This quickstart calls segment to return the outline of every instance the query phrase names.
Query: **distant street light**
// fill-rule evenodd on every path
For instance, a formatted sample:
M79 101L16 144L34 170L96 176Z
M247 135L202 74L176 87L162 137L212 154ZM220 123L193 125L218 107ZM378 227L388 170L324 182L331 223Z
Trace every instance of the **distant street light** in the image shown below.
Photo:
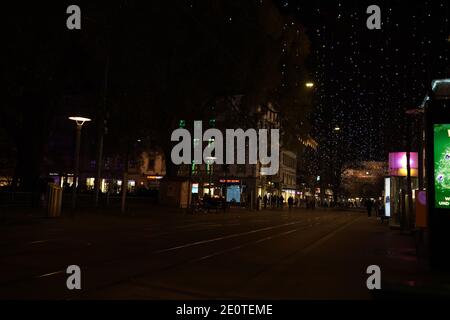
M208 174L209 178L209 186L208 184L209 190L209 195L211 196L213 195L211 191L212 177L212 168L214 164L217 159L216 157L206 157L205 160L209 170Z
M336 132L340 131L342 129L339 127L335 127L334 130Z
M312 82L308 82L304 85L308 88L313 88L314 87L314 83Z
M81 131L82 127L85 122L89 122L92 120L91 119L83 117L76 116L74 117L69 117L69 120L75 121L76 123L76 142L75 163L75 170L73 178L73 182L72 187L73 187L72 196L72 215L74 211L76 204L76 193L77 181L79 173L79 157L80 151Z

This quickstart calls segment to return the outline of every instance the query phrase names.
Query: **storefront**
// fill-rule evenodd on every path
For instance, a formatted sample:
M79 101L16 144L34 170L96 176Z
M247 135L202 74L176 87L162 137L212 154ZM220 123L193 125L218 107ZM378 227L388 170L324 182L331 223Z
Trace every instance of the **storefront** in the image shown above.
M297 193L295 189L283 189L281 194L284 199L285 202L287 202L288 198L291 197L294 199L297 197Z
M237 179L220 179L219 181L222 186L222 191L223 189L222 195L226 195L226 201L228 202L237 203L241 203L243 189L241 180Z
M383 201L386 216L390 216L390 227L399 227L410 223L413 218L409 216L409 212L414 212L414 207L410 210L408 207L409 203L407 191L407 156L406 152L389 153L389 177L385 177L384 197ZM413 206L415 201L415 192L418 188L418 152L410 152L410 166L412 189L412 200Z

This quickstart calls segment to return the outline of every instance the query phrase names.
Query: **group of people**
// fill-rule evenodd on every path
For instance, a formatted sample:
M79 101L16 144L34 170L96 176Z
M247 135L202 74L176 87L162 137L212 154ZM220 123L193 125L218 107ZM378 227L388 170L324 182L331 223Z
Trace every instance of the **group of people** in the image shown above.
M281 195L268 195L266 193L262 199L260 195L258 198L258 202L262 202L262 206L264 209L271 208L283 208L284 204L284 197ZM297 199L294 199L291 195L287 200L288 205L290 209L297 205Z
M374 201L375 200L370 199L366 199L365 204L367 210L368 216L369 217L373 216L372 215L372 208L375 212L375 216L379 216L383 214L383 202L378 199Z

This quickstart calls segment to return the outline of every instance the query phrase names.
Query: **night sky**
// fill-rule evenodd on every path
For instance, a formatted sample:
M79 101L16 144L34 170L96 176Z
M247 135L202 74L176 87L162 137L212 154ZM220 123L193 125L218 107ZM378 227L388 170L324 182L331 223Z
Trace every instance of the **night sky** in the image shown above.
M108 117L108 137L105 144L110 143L114 152L122 152L118 145L128 146L128 139L146 136L169 148L171 130L180 118L187 119L195 111L198 118L212 99L225 95L244 94L264 102L274 98L289 111L295 123L309 130L299 113L309 113L309 107L302 110L301 99L306 90L296 90L306 76L316 84L313 90L312 136L318 141L322 165L359 160L387 160L388 152L406 150L406 136L405 110L416 107L422 102L432 79L449 77L450 32L448 20L450 16L448 1L376 1L381 10L382 30L370 30L366 27L368 1L344 1L247 0L243 1L181 0L172 2L123 1L108 5L98 2L80 3L83 10L83 29L79 32L66 30L67 1L45 7L39 3L22 8L21 3L7 9L5 19L9 30L2 61L2 76L6 84L4 102L0 107L0 118L7 144L24 151L11 152L11 159L18 153L27 171L29 162L28 150L33 149L36 156L34 175L38 174L43 154L53 154L47 147L64 135L71 142L73 128L66 126L62 119L75 110L85 113L95 120L84 130L84 134L96 135L96 124L101 122L102 116ZM284 74L294 74L283 89L278 90ZM108 73L107 90L104 80L106 61L111 61ZM96 146L96 139L90 139L91 155ZM280 42L291 41L290 51ZM297 49L302 50L299 60L294 56ZM57 130L55 123L65 127L64 132ZM115 133L124 140L120 145L115 138ZM283 21L285 31L281 31L278 21ZM288 38L296 32L296 41ZM67 148L73 148L72 143L65 143ZM24 171L24 177L32 175Z
M284 13L295 16L298 21L305 26L307 34L312 42L312 53L309 60L309 69L313 80L317 83L316 92L316 111L312 118L316 126L315 135L320 139L329 141L332 136L332 128L336 126L340 127L342 136L340 142L345 144L344 150L361 159L386 159L387 152L404 148L404 110L419 106L425 95L431 79L449 76L449 11L450 3L446 1L376 1L302 1L282 0L277 3ZM381 8L382 30L367 30L366 21L369 16L365 11L370 4L376 4Z

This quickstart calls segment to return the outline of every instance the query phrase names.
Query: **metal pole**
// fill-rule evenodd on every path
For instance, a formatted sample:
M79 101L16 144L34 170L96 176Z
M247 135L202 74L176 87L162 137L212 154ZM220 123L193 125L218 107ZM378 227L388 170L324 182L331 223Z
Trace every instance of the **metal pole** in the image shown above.
M76 141L75 162L75 169L73 178L72 191L72 215L74 215L74 213L76 206L77 181L79 174L79 160L80 152L81 132L82 124L77 123L76 130Z
M212 196L211 188L212 172L212 164L209 164L209 193L211 199Z
M408 211L406 217L407 217L405 226L408 230L410 228L412 221L412 214L413 216L412 208L413 205L412 200L412 189L411 168L410 162L411 156L411 120L407 117L406 122L407 120L407 151L406 155L407 169L407 186L406 190L408 199Z
M126 169L123 174L123 179L121 188L122 193L121 198L121 213L124 214L125 214L126 210L126 199L128 184L128 174L127 169Z
M419 116L418 122L419 132L418 149L419 147L418 154L418 158L419 156L418 163L418 174L419 190L424 190L424 154L423 150L424 146L424 142L423 121L423 117Z
M99 140L97 161L96 168L97 169L95 181L95 207L97 208L99 205L99 197L101 182L101 176L103 152L103 144L104 138L103 133L100 133ZM101 124L102 128L100 130L104 131L103 126Z
M108 86L109 64L109 55L107 55L106 60L104 78L103 103L100 120L99 127L99 138L98 145L97 164L96 162L97 169L95 181L95 207L98 207L99 203L99 197L101 181L101 175L103 159L103 149L105 129L105 122L106 102Z
M126 200L128 185L128 180L129 160L129 155L130 151L129 146L129 142L128 140L127 154L126 152L125 161L125 166L123 174L122 189L121 188L122 193L121 200L121 213L125 215L126 209Z
M188 165L189 172L188 177L188 194L187 211L188 213L191 212L191 207L192 189L192 161L190 165Z

